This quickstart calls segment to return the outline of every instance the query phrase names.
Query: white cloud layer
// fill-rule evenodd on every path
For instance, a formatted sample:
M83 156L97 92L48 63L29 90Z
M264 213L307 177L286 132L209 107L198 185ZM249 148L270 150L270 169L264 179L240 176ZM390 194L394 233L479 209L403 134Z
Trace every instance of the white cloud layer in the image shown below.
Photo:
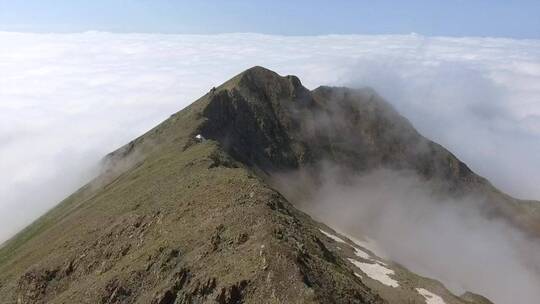
M367 237L371 240L376 240L376 245L384 250L385 259L396 262L419 275L439 280L457 296L467 291L478 293L498 304L527 303L537 303L540 298L540 243L537 238L531 238L515 227L500 219L485 216L485 203L476 196L469 196L458 199L441 199L433 196L432 187L415 173L407 171L376 170L366 174L356 175L327 165L317 176L325 177L315 185L301 171L278 177L277 184L287 198L295 198L298 206L315 218L334 228L358 239ZM355 263L368 277L373 275L367 270ZM348 176L345 184L339 181ZM299 197L296 189L302 189Z
M51 207L91 177L96 163L103 155L145 131L235 74L253 65L261 65L283 74L297 74L310 89L322 84L333 85L372 86L397 107L422 133L449 148L479 173L487 177L504 190L520 197L540 199L540 99L540 41L481 38L430 38L416 35L394 36L351 36L285 37L254 34L233 34L206 36L145 34L116 34L92 32L77 34L28 34L0 32L0 239L4 240Z

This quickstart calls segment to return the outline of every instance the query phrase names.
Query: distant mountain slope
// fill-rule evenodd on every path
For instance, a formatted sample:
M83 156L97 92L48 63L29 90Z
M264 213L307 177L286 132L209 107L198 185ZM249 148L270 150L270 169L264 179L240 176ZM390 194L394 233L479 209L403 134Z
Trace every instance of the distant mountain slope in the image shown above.
M473 193L487 198L490 203L485 212L505 219L531 234L537 233L538 214L533 204L525 205L499 191L441 146L424 138L401 116L371 90L321 87L309 92L295 76L282 77L264 68L254 67L238 75L205 95L152 130L106 157L106 171L8 242L0 250L0 297L7 303L395 303L433 303L440 298L444 303L490 303L487 299L467 292L462 298L453 295L438 282L415 275L399 265L382 259L362 243L352 241L299 211L268 183L275 172L315 167L323 161L330 161L359 172L381 167L413 170L434 183L437 194L458 196Z

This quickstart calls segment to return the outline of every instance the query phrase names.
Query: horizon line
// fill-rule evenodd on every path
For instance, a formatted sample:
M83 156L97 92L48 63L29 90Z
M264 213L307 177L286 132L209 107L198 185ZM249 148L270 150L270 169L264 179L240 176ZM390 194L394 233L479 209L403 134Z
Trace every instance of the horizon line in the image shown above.
M281 34L257 32L231 32L209 33L185 33L142 31L118 31L96 30L72 31L26 31L6 30L0 29L0 34L17 34L40 35L64 35L87 34L102 34L125 35L153 35L176 36L214 36L237 35L256 35L274 37L298 38L333 37L370 37L383 36L390 37L394 36L409 37L438 38L467 39L483 39L487 40L491 39L525 41L540 41L540 37L536 38L523 38L504 36L477 36L439 35L428 35L415 32L405 33L368 34L354 33L311 34Z

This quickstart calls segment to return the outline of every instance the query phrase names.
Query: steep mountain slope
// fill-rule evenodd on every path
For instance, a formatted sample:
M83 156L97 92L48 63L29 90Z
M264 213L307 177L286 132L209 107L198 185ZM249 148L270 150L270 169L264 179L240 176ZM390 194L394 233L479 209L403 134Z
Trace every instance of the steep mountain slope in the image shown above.
M194 142L194 132L202 118L198 115L204 104L204 100L173 117L113 156L122 159L112 167L124 166L125 171L109 172L75 194L19 236L24 242L13 240L2 249L3 262L0 267L2 286L0 297L7 303L193 303L207 302L228 303L318 303L323 302L382 303L348 268L346 263L329 252L320 240L320 234L311 220L299 212L240 163L232 159L214 141Z
M354 90L343 88L320 87L311 92L304 88L295 76L280 77L276 74L262 68L254 68L230 80L225 86L237 85L233 90L218 91L204 114L211 123L202 127L202 135L219 141L231 155L250 165L268 173L319 165L321 161L330 161L357 172L383 167L400 170L413 170L426 179L434 182L442 195L460 196L473 194L486 199L486 213L502 217L532 234L538 234L540 230L538 213L533 203L519 201L499 191L483 178L477 175L445 148L421 136L410 123L370 89Z
M332 162L356 172L367 171L381 166L401 170L413 170L434 183L437 194L458 196L472 193L486 198L486 213L506 220L531 234L537 233L537 215L518 201L500 192L442 147L424 138L402 117L372 91L322 87L309 92L295 76L282 77L259 66L243 72L174 115L152 130L106 157L106 171L8 242L0 250L0 298L7 303L363 303L437 303L438 297L446 303L490 303L486 298L469 293L460 298L453 295L438 282L417 276L399 265L382 259L361 242L354 242L300 212L270 184L273 174L303 168L314 171L323 162Z

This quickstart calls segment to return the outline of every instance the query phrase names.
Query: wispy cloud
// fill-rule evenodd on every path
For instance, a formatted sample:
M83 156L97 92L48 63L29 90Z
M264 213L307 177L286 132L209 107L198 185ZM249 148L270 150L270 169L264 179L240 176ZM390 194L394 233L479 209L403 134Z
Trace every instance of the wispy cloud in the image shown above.
M429 38L417 35L397 36L348 36L286 37L251 34L232 34L211 36L89 33L77 34L34 34L0 33L0 195L0 241L7 238L74 190L92 175L92 168L103 155L145 131L233 75L253 65L262 65L283 74L296 74L311 88L320 85L368 85L377 89L418 127L420 131L455 152L479 173L488 177L505 190L522 197L540 198L540 124L540 41L479 38Z
M478 196L471 195L459 198L442 198L432 192L434 187L413 172L382 169L359 175L328 163L315 173L298 171L275 177L276 185L286 197L294 199L297 205L312 216L330 226L358 239L369 237L382 249L386 258L406 267L415 273L442 281L456 296L468 291L482 294L497 303L533 303L540 298L540 258L538 254L540 247L538 240L529 238L526 234L502 220L485 215L487 201ZM315 184L312 180L313 176L320 177Z

